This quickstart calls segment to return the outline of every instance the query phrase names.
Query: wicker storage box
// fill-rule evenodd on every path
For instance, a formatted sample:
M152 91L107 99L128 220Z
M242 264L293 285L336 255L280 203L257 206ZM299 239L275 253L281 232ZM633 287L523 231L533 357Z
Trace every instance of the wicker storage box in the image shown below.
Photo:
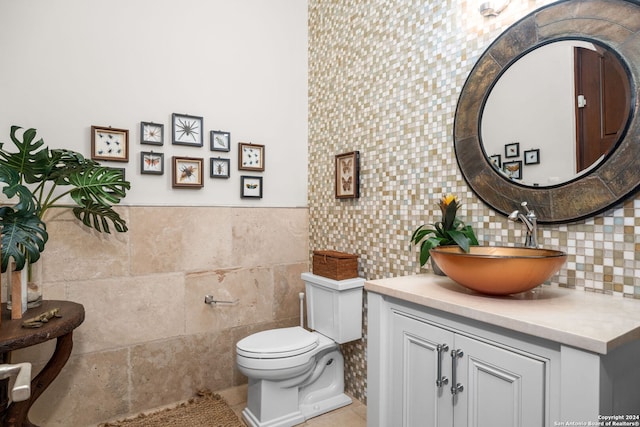
M342 280L358 277L358 256L351 254L336 251L327 250L323 251L313 251L313 274L336 280Z

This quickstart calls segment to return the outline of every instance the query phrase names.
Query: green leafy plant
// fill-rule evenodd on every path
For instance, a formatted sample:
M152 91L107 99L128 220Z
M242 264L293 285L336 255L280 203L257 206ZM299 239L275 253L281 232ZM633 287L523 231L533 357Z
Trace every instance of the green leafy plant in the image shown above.
M6 271L11 257L15 262L15 270L22 270L26 264L36 262L44 250L48 235L43 217L50 208L69 208L83 224L100 232L110 233L110 225L118 232L128 231L126 223L112 207L123 199L130 188L130 183L126 181L122 170L103 166L92 160L85 158L78 152L62 149L48 149L41 138L36 141L36 129L25 130L19 139L18 131L22 128L12 125L10 137L17 151L11 152L7 150L4 143L0 143L0 182L4 183L2 191L10 202L0 207L0 221L2 240L2 253L1 270Z
M470 246L479 244L471 226L467 225L456 216L461 204L454 195L446 195L441 198L438 205L442 213L442 220L434 223L433 225L423 225L417 228L413 233L411 238L411 242L416 245L420 244L420 265L423 266L428 260L430 256L430 249L443 245L457 245L468 254Z

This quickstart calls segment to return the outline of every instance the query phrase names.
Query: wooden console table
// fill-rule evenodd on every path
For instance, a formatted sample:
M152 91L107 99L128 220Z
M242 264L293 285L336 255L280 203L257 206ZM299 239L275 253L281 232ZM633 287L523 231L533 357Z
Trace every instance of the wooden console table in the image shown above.
M10 312L6 309L6 304L2 304L2 320L0 326L0 363L8 363L8 358L11 351L32 346L57 338L55 351L46 365L31 382L31 397L26 401L9 403L8 391L9 379L0 380L0 425L10 427L37 427L28 420L28 412L32 405L57 376L69 358L73 344L72 336L73 332L84 320L85 313L82 304L66 301L45 300L40 307L27 310L23 315L23 319L11 320ZM59 308L60 318L54 318L39 328L31 329L22 327L22 321L36 316L55 308Z

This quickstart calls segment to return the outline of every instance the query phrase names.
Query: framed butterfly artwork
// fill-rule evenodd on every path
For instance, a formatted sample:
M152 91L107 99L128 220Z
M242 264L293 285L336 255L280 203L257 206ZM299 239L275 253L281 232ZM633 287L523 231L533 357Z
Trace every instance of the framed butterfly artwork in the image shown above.
M354 198L359 198L359 171L360 167L359 162L360 158L358 150L341 154L335 156L335 197L339 199Z
M141 152L140 154L141 164L140 168L141 174L153 174L160 175L164 174L164 154L152 152Z
M254 176L241 176L241 198L263 198L263 182L262 177Z

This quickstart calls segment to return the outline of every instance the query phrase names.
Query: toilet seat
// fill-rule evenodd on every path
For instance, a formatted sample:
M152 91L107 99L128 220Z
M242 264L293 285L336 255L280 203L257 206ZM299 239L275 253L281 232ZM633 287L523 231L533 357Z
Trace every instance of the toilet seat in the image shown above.
M236 344L237 354L248 358L273 359L291 357L308 352L316 348L319 343L318 335L310 332L298 326L297 327L283 328L268 330L253 334L241 340Z

